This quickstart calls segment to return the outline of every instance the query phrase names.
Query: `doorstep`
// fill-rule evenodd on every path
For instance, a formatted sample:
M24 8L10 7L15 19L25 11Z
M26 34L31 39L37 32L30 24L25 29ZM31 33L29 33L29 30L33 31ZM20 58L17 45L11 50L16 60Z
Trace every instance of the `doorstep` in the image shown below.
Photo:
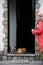
M35 54L7 54L7 57L12 57L14 61L15 60L35 60Z

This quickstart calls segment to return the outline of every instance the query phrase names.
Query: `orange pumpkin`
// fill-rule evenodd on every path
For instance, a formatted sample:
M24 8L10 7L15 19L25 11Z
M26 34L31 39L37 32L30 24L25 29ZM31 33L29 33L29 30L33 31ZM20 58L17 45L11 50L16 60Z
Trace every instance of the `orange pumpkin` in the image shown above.
M23 52L22 48L18 48L18 51L16 51L20 54L24 53Z

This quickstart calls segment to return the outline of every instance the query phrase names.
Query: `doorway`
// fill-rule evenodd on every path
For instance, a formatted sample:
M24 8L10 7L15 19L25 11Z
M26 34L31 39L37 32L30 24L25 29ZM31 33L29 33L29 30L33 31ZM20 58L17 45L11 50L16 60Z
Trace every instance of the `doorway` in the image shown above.
M30 0L28 3L28 0L9 0L9 31L10 29L9 34L9 46L12 48L16 47L16 49L21 48L26 48L28 53L35 53L35 38L33 34L32 36L31 29L35 27L35 0ZM15 3L15 4L14 5L14 3ZM29 5L29 3L30 3L30 4Z

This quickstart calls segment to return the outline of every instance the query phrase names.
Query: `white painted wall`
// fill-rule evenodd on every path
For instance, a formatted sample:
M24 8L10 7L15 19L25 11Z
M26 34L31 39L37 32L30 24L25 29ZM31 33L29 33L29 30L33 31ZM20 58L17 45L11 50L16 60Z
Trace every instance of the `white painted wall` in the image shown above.
M40 13L43 13L43 0L39 0L39 2L41 5L40 9Z
M0 0L0 51L2 51L4 47L4 45L3 41L2 41L4 36L3 31L2 21L4 20L3 17L3 13L4 11L3 6L4 0Z

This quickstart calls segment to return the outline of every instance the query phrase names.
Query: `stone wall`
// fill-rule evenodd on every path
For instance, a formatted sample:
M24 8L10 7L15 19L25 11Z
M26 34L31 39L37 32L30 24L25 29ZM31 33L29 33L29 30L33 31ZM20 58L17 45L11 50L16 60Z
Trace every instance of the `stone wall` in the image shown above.
M39 0L36 0L35 7L35 27L36 29L36 24L38 20L37 17L37 15L40 11L40 6L41 6L39 2ZM35 51L39 51L39 48L37 44L37 37L35 37Z
M4 27L3 32L5 35L5 37L3 39L4 44L4 48L3 53L4 55L8 53L8 4L7 0L5 0L5 2L3 4L4 13L3 14L4 19L2 24L3 24ZM2 58L6 60L8 58L6 56L2 56L4 57Z
M4 19L2 24L3 24L4 27L3 32L5 35L4 39L3 37L4 47L3 54L6 55L8 52L8 4L7 0L5 0L5 2L3 4L4 13L3 14ZM39 11L40 5L41 4L37 2L40 0L36 0L35 5L35 21L37 21L37 14ZM3 60L7 60L7 56L4 56L3 55ZM35 44L35 48L36 52L38 49L36 48L38 48L36 43ZM36 41L37 43L37 40L35 40ZM36 26L36 23L35 24ZM11 60L11 57L10 58Z

